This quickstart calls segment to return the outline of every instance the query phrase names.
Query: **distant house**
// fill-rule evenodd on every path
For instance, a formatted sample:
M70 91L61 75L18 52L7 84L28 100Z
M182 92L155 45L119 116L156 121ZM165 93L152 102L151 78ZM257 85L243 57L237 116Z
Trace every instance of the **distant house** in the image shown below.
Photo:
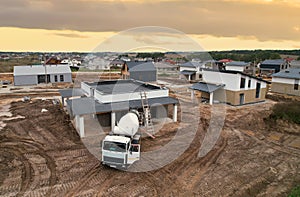
M53 57L50 57L47 59L46 60L44 63L47 65L54 64L60 64L61 60L57 57L55 56L51 56Z
M39 65L30 65L26 66L14 66L14 85L18 86L25 85L36 85L42 83L48 83L67 82L72 82L72 74L69 66L65 65L45 65L47 66Z
M230 61L232 62L228 62L225 66L225 69L228 70L237 71L247 73L248 71L248 73L252 71L251 67L251 63L250 62L238 61Z
M218 60L218 62L227 63L234 61L230 59L220 59L222 60Z
M290 62L290 68L300 68L300 61L299 61L294 60Z
M132 61L130 62L126 62L123 66L121 70L121 74L123 79L133 79L146 82L153 82L157 80L157 71L153 63L151 62L144 62L136 61Z
M289 68L291 69L284 70L280 72L276 73L272 75L272 84L271 91L274 92L281 93L285 94L292 95L300 96L300 68Z
M118 69L122 68L125 63L123 60L115 60L111 61L109 65L111 69Z
M180 76L182 76L188 80L189 81L195 80L199 80L202 79L202 72L201 72L204 67L204 65L198 62L194 62L190 61L191 62L187 62L183 64L182 64L179 66Z
M260 73L261 75L265 75L270 76L270 75L281 71L282 70L289 68L289 65L285 60L281 59L278 59L274 60L266 60L264 61L259 65L260 69Z
M267 85L269 82L263 80L246 74L239 71L228 71L220 70L222 71L203 69L203 81L195 84L191 87L192 91L192 98L195 99L195 97L201 99L205 99L209 100L209 103L212 104L215 102L227 103L231 105L241 105L260 102L265 100L265 96L267 91Z

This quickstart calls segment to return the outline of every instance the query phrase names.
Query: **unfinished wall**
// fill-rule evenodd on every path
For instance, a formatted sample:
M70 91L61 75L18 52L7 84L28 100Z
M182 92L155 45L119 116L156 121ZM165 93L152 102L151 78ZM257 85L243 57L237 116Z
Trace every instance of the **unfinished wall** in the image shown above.
M226 102L232 105L240 105L240 94L244 94L244 104L254 103L264 101L267 90L266 88L262 88L260 91L260 95L259 98L255 98L256 92L256 90L250 90L234 91L226 90Z
M198 102L202 102L202 99L207 99L208 101L210 97L209 93L203 92L196 90L194 90L194 100L196 101L197 99Z
M226 104L226 90L225 90L221 88L221 89L216 90L213 94L213 100L216 101L223 103L225 102Z
M156 119L164 118L168 117L168 106L158 105L154 106L151 106L151 114L152 118L158 118Z
M97 114L97 118L99 123L102 127L110 127L111 125L111 114L109 113L104 113L102 114Z
M273 92L285 94L292 95L300 96L300 87L299 85L298 90L294 90L294 84L279 83L273 82L272 83L271 91Z

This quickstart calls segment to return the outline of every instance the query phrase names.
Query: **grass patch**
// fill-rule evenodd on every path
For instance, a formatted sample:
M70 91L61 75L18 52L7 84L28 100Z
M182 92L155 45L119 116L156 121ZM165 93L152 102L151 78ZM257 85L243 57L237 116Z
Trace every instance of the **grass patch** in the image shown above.
M300 102L293 101L295 102L290 102L278 103L273 106L272 112L270 116L270 119L274 120L278 120L279 119L294 123L299 124L300 124Z
M294 188L288 196L289 197L300 197L300 186L298 186Z

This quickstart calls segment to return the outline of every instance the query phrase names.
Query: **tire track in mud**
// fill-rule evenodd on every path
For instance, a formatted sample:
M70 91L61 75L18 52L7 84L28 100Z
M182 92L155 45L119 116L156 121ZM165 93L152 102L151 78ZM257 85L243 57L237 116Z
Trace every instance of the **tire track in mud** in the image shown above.
M203 158L199 160L201 161L195 161L193 162L194 166L189 167L189 168L186 175L182 175L190 180L189 185L187 185L187 189L185 190L190 190L195 191L196 188L195 187L200 180L203 175L204 174L208 171L209 167L215 163L218 158L222 153L225 148L226 148L227 144L227 139L226 137L222 137L220 140L220 144L218 144L219 147L214 150L212 150ZM196 177L192 175L196 173ZM199 168L200 166L200 170L198 170Z
M282 144L278 144L264 138L260 139L261 137L256 136L254 135L250 135L247 131L243 130L241 130L242 133L250 138L254 140L258 143L266 146L280 152L291 155L295 156L300 157L300 151L293 148L286 146Z
M183 157L179 158L179 160L175 163L171 165L175 166L170 168L172 169L168 174L169 176L170 184L162 191L167 195L177 190L177 192L183 193L191 191L196 191L194 190L201 178L216 161L227 145L227 141L226 137L221 137L213 150L210 151L205 157L201 158L198 157L198 151L199 153L200 144L197 148L197 146ZM174 174L181 176L179 177L174 177ZM155 174L160 175L160 171ZM182 187L178 187L179 184ZM167 169L169 168L171 167L167 167Z
M35 177L32 173L33 169L33 163L30 163L30 159L28 157L29 154L35 155L39 155L41 157L45 159L45 163L48 168L50 172L50 176L48 180L48 185L49 189L46 194L43 193L39 195L46 196L50 196L52 189L52 185L53 187L56 183L57 179L56 174L56 166L55 162L43 149L40 144L33 142L28 141L30 140L24 140L16 141L16 139L6 139L4 143L3 142L0 144L1 148L5 149L9 149L13 150L13 153L20 158L21 161L24 165L24 173L22 173L22 180L21 187L20 191L18 195L21 196L29 192L30 184L31 183L33 182ZM36 149L25 153L26 147L27 147L29 146Z
M59 115L56 119L60 119L60 116L64 114L59 108L59 106L54 107L51 101L42 101L38 100L31 103L26 103L20 102L11 104L11 110L14 116L21 114L25 115L28 118L25 120L13 120L9 121L2 134L4 137L0 139L1 146L8 148L13 147L20 150L20 153L16 156L19 160L23 160L27 163L24 164L26 173L22 175L21 188L19 192L20 196L27 195L50 196L58 180L55 160L47 152L64 150L65 151L69 151L83 148L82 144L78 143L77 139L73 138L71 140L67 137L72 137L65 134L62 137L59 133L69 128L69 121L64 121L63 127L57 130L52 131L57 122L52 119L53 115L49 116L49 114L41 113L39 108L49 108L55 113ZM50 173L49 177L43 177L43 180L38 184L40 176L34 176L37 175L39 168L49 171ZM44 159L44 164L38 165L35 162L39 157ZM33 108L32 113L27 113L26 107L29 109ZM35 106L42 104L41 106L35 107ZM32 135L27 135L31 132ZM16 179L18 177L11 177ZM73 158L71 155L69 158ZM30 171L28 170L30 166Z
M21 184L20 190L17 194L16 196L24 196L25 193L28 188L29 188L31 180L32 174L32 170L30 162L28 160L18 148L14 147L7 146L3 146L0 143L1 151L6 150L4 151L10 152L18 158L22 163L23 168L22 170L21 181L20 186ZM9 188L9 186L6 187Z
M147 196L157 196L160 194L158 190L159 187L164 187L158 179L153 173L149 172L135 173L137 172L123 172L112 169L103 169L106 170L113 170L111 175L103 182L98 186L94 187L97 192L97 195L106 196L139 196L147 194ZM130 188L130 190L127 189ZM109 167L104 167L107 168Z
M92 179L97 175L99 175L99 173L104 173L105 175L105 171L100 171L101 166L100 165L102 164L96 163L95 163L84 176L80 178L80 182L77 182L76 185L65 194L63 196L70 197L74 196L82 191L82 188L86 188L90 181L95 182L95 179Z

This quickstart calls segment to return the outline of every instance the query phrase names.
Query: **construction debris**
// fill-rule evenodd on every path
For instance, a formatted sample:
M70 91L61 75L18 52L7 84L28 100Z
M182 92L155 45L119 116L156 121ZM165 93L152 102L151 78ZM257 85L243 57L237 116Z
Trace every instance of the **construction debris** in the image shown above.
M42 109L41 112L43 113L44 112L48 112L48 110L46 109Z
M27 96L24 96L22 100L24 102L26 102L31 101L31 97Z

